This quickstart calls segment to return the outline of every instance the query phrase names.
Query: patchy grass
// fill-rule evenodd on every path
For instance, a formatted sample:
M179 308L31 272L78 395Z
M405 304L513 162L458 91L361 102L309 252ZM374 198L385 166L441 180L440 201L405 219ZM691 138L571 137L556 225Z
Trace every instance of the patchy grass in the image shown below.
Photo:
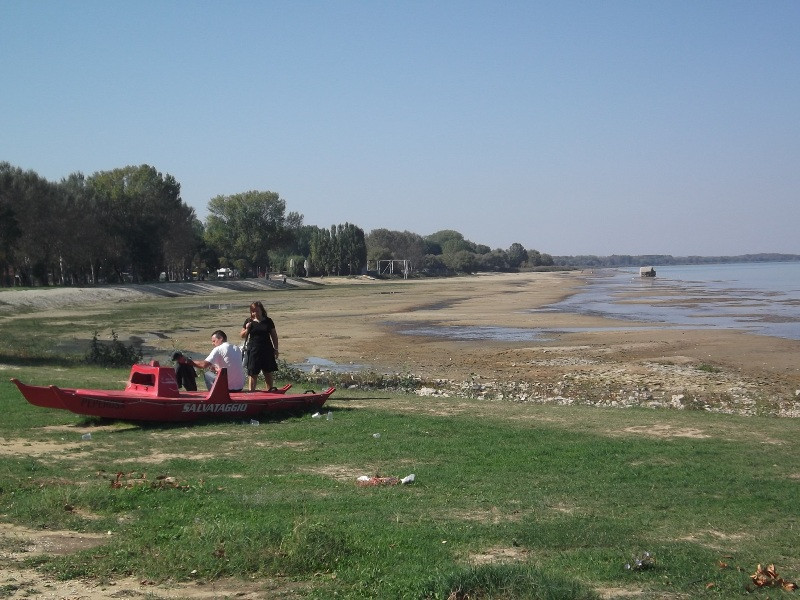
M230 597L469 599L714 598L743 596L758 565L772 564L787 581L799 579L797 506L800 448L794 420L707 413L700 397L681 395L681 410L612 409L587 406L557 406L506 400L536 391L495 389L475 380L460 397L409 395L421 383L409 375L323 375L313 380L283 364L279 378L340 387L328 404L333 419L313 419L308 415L265 418L258 427L236 421L176 425L109 423L28 405L8 379L13 376L32 384L121 389L129 370L83 364L94 330L102 340L120 331L120 340L144 350L146 356L170 355L172 349L205 348L211 323L228 328L242 322L242 294L219 294L212 299L172 298L37 313L21 311L0 320L0 546L0 572L22 575L0 583L0 597L36 596L34 582L44 577L83 585L125 581L147 582L154 597L175 585L189 598L189 589L222 585ZM304 291L282 296L281 315L307 319ZM358 476L401 477L414 473L415 481L408 485L358 485ZM356 316L359 290L347 289ZM770 598L793 597L770 587ZM616 388L594 392L613 400ZM645 557L648 568L626 568Z
M56 577L104 581L129 576L157 582L284 579L303 585L292 593L311 598L595 598L619 589L640 598L729 597L742 594L757 563L774 563L786 579L798 579L796 504L800 450L792 420L749 418L698 413L535 406L461 399L427 398L352 390L335 393L329 404L333 420L298 416L262 421L259 427L232 421L175 426L90 423L71 413L28 406L7 379L0 383L0 409L7 417L0 426L0 511L5 521L36 530L68 530L106 536L103 544L82 551L32 557L24 564ZM83 367L58 372L60 384L81 381L102 387L118 386L126 371ZM413 484L364 487L357 485L359 475L402 477L414 472ZM35 367L21 367L13 374L26 381L51 378ZM624 568L646 551L654 558L652 568L640 570Z

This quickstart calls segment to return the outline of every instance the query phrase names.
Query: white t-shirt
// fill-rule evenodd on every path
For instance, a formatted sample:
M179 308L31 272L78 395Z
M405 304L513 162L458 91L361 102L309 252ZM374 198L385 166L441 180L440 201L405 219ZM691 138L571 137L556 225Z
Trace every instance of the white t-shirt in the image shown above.
M242 353L239 347L228 342L224 342L214 348L205 360L219 369L227 367L228 385L228 390L240 390L244 388L245 376L242 361Z

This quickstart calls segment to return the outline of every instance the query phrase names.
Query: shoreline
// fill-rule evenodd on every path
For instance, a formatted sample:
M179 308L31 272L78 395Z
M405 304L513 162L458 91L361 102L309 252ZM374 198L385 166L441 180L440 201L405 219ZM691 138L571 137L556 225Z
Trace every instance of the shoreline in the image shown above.
M574 313L538 311L574 294L591 273L572 272L495 275L420 285L419 295L426 298L385 308L384 318L393 324L371 323L381 334L357 346L367 349L359 355L340 349L325 357L339 364L362 363L396 366L395 374L412 374L421 382L432 382L421 395L453 395L549 404L692 409L743 415L759 414L800 417L800 343L796 341L722 329L696 329ZM446 339L440 336L403 334L402 330L422 323L435 323L437 327L495 327L563 329L550 339L514 341Z
M237 301L227 310L214 311L214 323L166 332L149 330L156 325L133 323L126 329L117 327L120 338L144 336L154 358L164 361L175 346L205 357L208 333L215 328L236 330L243 320L241 305L260 297L276 323L281 342L282 360L299 365L312 356L343 366L359 365L378 373L398 374L418 381L423 395L466 395L493 400L602 406L642 406L709 410L749 415L764 414L800 417L800 342L727 330L657 327L649 323L543 309L573 295L593 273L574 271L477 275L445 279L405 280L378 280L367 278L319 278L287 292L277 293L263 281L249 281L245 290L187 284L166 284L141 288L68 288L57 290L27 290L38 298L21 312L22 316L68 317L88 305L112 308L120 302L164 298L166 288L170 296L237 295ZM548 331L547 339L449 339L440 335L411 335L407 332L423 325L441 328L505 328ZM15 307L1 306L0 318L14 318ZM0 292L0 302L6 302L4 295L21 292Z

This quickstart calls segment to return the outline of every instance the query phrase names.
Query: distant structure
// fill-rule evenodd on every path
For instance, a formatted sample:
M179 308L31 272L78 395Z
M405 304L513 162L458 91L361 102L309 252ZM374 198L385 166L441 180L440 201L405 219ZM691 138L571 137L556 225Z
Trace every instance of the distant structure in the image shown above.
M640 277L654 277L656 276L656 272L653 266L647 266L645 267L640 267Z
M410 272L410 260L406 259L388 259L384 260L376 260L376 271L382 275L388 274L393 275L395 272L395 264L397 264L402 273L404 279L407 279Z

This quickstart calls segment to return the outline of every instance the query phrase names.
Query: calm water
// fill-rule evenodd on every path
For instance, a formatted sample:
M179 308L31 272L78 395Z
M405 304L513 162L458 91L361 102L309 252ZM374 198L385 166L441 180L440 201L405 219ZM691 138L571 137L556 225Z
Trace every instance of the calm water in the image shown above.
M639 277L638 269L624 269L599 272L579 293L562 302L545 309L606 316L622 319L653 322L667 326L740 329L756 334L800 340L800 262L785 263L757 263L714 265L662 266L655 265L657 277L653 279ZM633 293L636 303L627 302Z
M622 320L651 322L656 327L724 328L745 330L756 334L800 340L800 262L785 263L760 263L656 267L657 278L640 278L638 268L598 271L578 293L561 302L532 312L570 312L608 317ZM420 326L403 332L410 335L422 335L467 340L529 341L550 339L558 332L581 332L587 328L562 329L532 328ZM621 326L601 330L624 330L632 328Z

